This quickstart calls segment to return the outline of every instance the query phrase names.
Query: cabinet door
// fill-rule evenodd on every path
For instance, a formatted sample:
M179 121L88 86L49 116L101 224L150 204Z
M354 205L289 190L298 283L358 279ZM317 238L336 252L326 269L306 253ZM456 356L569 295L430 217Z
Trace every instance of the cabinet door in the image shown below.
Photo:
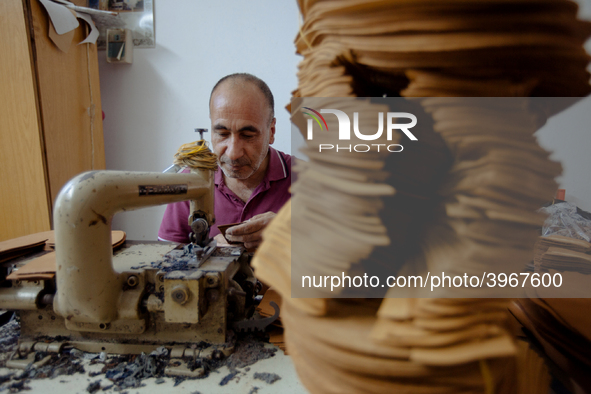
M35 83L22 0L0 0L0 7L0 72L0 241L36 232L50 230L50 209L46 185L43 150L35 90Z
M75 31L73 41L67 53L58 49L48 36L49 20L47 13L38 0L23 0L30 9L29 13L36 71L38 87L38 101L40 106L45 148L49 191L52 205L60 190L67 181L78 174L87 171L105 168L103 129L97 53L96 45L90 44L76 45L86 37L89 27L79 18L80 25ZM77 5L86 5L86 0L74 0Z

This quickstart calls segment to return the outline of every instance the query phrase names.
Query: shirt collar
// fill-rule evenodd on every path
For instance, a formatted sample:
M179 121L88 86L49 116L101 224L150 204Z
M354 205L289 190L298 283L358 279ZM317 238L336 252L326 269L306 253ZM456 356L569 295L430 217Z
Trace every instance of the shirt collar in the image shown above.
M269 152L270 158L266 176L269 181L275 181L287 178L288 175L286 165L283 158L281 156L280 152L269 146Z
M269 162L267 170L262 182L275 181L287 178L287 169L283 159L280 156L280 152L269 146ZM224 183L223 178L223 173L219 166L215 173L214 180L215 185L219 185Z

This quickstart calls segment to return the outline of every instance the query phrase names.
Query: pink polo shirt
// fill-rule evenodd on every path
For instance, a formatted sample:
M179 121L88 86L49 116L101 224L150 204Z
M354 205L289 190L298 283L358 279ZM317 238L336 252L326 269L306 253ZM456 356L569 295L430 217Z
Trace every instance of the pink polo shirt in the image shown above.
M269 147L270 159L265 176L262 181L252 194L249 200L245 203L226 186L220 168L216 171L214 180L215 184L214 205L216 221L210 232L210 238L220 233L216 225L221 225L245 221L256 215L271 211L277 213L281 208L291 197L289 190L291 183L291 156ZM188 236L191 231L188 221L190 206L188 200L167 205L158 234L158 240L185 243L190 242ZM182 172L188 172L188 169Z

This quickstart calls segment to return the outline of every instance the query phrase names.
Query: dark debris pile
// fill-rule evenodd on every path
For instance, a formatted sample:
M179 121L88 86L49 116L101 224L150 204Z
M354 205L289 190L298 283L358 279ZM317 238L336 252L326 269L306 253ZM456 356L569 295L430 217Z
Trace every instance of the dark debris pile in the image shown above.
M197 268L195 261L191 262L195 257L196 255L195 251L197 247L190 243L179 249L175 249L164 255L162 259L148 263L141 263L140 265L131 267L133 269L151 268L160 270L164 272L180 271ZM212 255L213 256L224 257L235 256L237 248L216 248Z
M70 354L66 353L58 354L54 353L36 352L34 362L38 362L47 358L46 362L43 366L35 367L31 364L23 371L12 372L6 375L0 377L0 391L7 391L11 393L15 393L24 390L29 390L27 383L32 379L43 379L48 378L53 379L59 376L66 375L72 375L76 373L84 373L86 372L82 364L81 360L73 359Z
M16 393L31 388L26 385L32 379L54 379L59 376L86 372L84 365L103 364L102 370L95 372L89 372L88 377L97 379L90 382L85 391L92 393L111 389L116 392L124 393L128 390L144 386L143 379L155 377L157 384L164 383L165 369L170 361L170 355L166 348L162 347L149 354L114 356L109 356L105 353L95 354L87 353L74 349L68 349L59 354L40 352L35 353L35 362L50 357L42 367L34 368L31 364L25 371L15 371L0 377L0 392ZM205 373L198 378L174 377L175 386L188 379L199 379L204 378L221 367L226 365L231 372L220 380L220 385L224 385L234 380L238 380L246 373L237 369L244 368L247 373L250 369L248 366L275 355L277 348L266 348L259 334L244 334L235 339L233 353L225 359L220 351L211 358L188 358L184 360L191 371L202 367ZM12 322L0 327L0 348L5 359L0 361L4 367L6 359L16 350L19 331L18 322ZM196 348L205 348L207 343L195 344ZM104 383L102 376L108 380L108 384Z
M195 256L192 244L187 244L181 249L175 249L168 253L160 260L147 263L141 263L140 265L131 267L133 269L152 268L160 270L164 272L168 272L182 270L186 270L190 268L189 263Z
M139 355L121 356L112 357L104 361L104 366L100 373L95 373L94 376L105 373L105 377L112 382L116 391L133 388L138 388L143 386L142 380L153 377L160 378L164 375L164 370L169 361L168 353L165 348L161 348L148 355L143 353Z
M277 381L281 379L282 378L278 375L274 373L268 373L264 372L266 373L255 373L253 377L256 379L261 380L269 384L272 384Z
M276 348L266 348L259 334L254 334L250 333L239 336L235 343L234 352L226 358L220 357L214 357L211 359L199 358L188 360L187 367L192 371L198 368L204 368L204 374L197 378L193 378L175 377L175 386L188 379L200 379L208 377L210 373L216 371L223 366L227 366L230 372L221 379L219 385L223 386L227 384L231 381L239 379L241 375L245 375L237 368L246 368L247 373L250 368L247 367L261 360L266 359L274 356L278 349Z
M266 348L263 342L258 338L257 334L246 334L239 339L236 343L234 351L228 358L223 361L222 365L226 365L230 371L230 373L223 377L219 384L221 386L225 386L231 381L235 380L238 381L244 374L250 370L249 366L261 360L273 357L278 349L276 348ZM238 370L238 368L245 368L243 372ZM252 393L254 393L259 389L255 387L252 389L257 389Z
M256 334L247 334L240 338L236 343L234 353L229 356L226 360L225 365L232 371L238 368L243 368L251 365L260 360L266 359L274 356L278 349L276 348L268 348L264 347L264 343L260 340Z
M16 350L18 343L18 339L20 335L20 326L17 320L14 319L0 327L0 367L5 367L5 364L8 359L13 351Z

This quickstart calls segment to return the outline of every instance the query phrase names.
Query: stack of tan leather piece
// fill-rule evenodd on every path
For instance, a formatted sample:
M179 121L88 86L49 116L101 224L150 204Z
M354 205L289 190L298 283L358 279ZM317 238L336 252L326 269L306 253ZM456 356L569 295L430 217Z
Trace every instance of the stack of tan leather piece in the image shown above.
M49 247L46 248L47 243L54 240L54 231L47 231L28 235L0 242L0 262L4 262L36 252L41 251L45 249L49 249Z
M591 243L586 241L558 235L550 235L552 236L539 237L535 245L534 254L534 264L536 271L546 271L552 269L560 271L574 271L586 274L591 274Z
M379 212L383 205L380 197L395 195L395 188L384 181L388 174L383 170L388 152L384 149L380 152L370 152L360 155L354 152L322 153L310 147L302 150L311 158L310 162L299 161L294 169L298 174L298 181L292 185L291 239L292 245L306 245L311 247L297 247L292 250L292 255L298 262L291 273L295 276L305 275L326 276L350 272L354 262L367 258L375 247L389 245L387 230L379 216ZM310 105L321 108L337 108L344 110L353 106L359 114L359 127L373 127L378 113L388 111L387 105L376 105L367 100L354 100L347 98L329 98L315 99L312 104L305 98L294 102L292 120L301 130L305 130L301 108ZM313 139L317 143L335 144L335 133L320 133ZM330 288L311 288L308 297L330 297ZM328 130L338 130L337 118L325 116ZM387 143L385 132L375 143Z
M55 235L53 230L50 230L0 242L0 262L10 261L19 257L24 257L24 263L19 262L6 279L13 280L29 280L50 279L54 277L56 272L55 251ZM111 235L113 248L115 249L123 244L126 238L126 233L123 231L112 231ZM29 260L24 256L31 255Z
M311 146L304 151L311 160L297 166L298 180L292 187L293 197L267 229L253 263L258 277L275 288L283 298L282 314L287 346L302 381L312 393L346 392L355 393L535 392L519 379L515 360L524 360L525 348L516 345L506 311L509 301L501 298L472 298L475 293L436 293L439 299L394 298L392 293L376 299L327 299L335 294L325 287L314 288L309 298L292 298L291 276L352 274L363 271L364 262L386 247L397 251L381 262L391 266L392 274L424 274L428 271L453 275L521 272L531 259L531 252L544 217L534 212L553 196L561 169L538 144L533 134L546 120L546 116L568 107L533 105L524 96L586 96L591 90L586 66L590 59L582 45L591 32L590 24L576 20L577 4L564 0L412 0L381 1L367 0L299 1L304 21L295 44L303 58L298 71L299 84L291 106L292 120L305 136L306 122L301 110L311 101L318 108L347 108L353 96L402 96L433 120L422 128L417 150L394 158L387 154L320 154ZM353 103L358 114L389 111L381 105L364 100ZM335 141L335 135L316 133L314 143ZM483 293L489 297L510 297L507 291ZM335 123L326 125L328 130L339 130ZM539 363L532 363L532 370L541 370ZM509 101L494 97L515 97Z

